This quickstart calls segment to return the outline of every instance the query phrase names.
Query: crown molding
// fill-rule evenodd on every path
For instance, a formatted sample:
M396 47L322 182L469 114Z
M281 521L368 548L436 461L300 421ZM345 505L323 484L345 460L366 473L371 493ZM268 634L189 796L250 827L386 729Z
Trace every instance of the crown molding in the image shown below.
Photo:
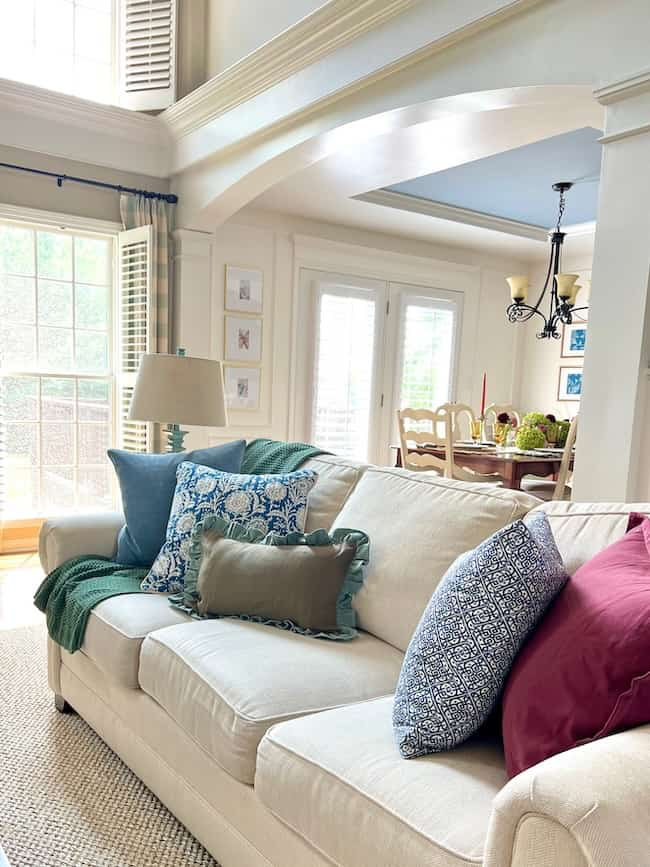
M624 100L650 90L650 68L649 68L600 87L594 90L594 98L603 105L607 105Z
M23 83L0 78L0 115L4 118L0 131L0 144L48 154L54 156L131 172L163 177L169 175L171 143L168 131L156 117L122 108L102 104ZM43 121L48 124L46 131L42 125Z
M462 223L546 243L548 239L548 230L541 227L491 215L469 209L453 206L406 194L382 189L353 197L361 201L402 210L449 221Z
M205 83L164 111L160 116L176 137L188 133L282 81L337 49L415 5L420 0L331 0L289 28Z

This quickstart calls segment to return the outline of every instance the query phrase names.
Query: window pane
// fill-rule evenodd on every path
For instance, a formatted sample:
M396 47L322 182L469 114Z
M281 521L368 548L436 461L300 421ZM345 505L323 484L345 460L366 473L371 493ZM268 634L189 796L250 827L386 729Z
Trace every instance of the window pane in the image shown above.
M35 307L36 303L35 282L34 278L0 275L0 321L16 323L33 324L35 320Z
M0 227L0 272L19 275L31 275L35 274L34 255L34 234L32 230L5 225Z
M98 424L79 424L79 464L102 464L106 459L106 452L110 445L110 433L108 425Z
M110 282L110 246L108 240L83 237L75 237L75 281L80 282L106 285Z
M452 358L454 326L455 315L451 309L424 304L408 303L404 309L402 327L403 331L400 407L428 408L432 409L448 401Z
M39 509L38 494L38 470L23 466L15 463L10 455L7 466L7 497L5 515L8 519L24 516L32 516L38 513Z
M41 471L41 511L45 514L58 514L64 511L70 511L75 507L74 473L73 467L44 467Z
M111 62L111 22L110 13L97 10L77 4L75 11L75 27L74 31L75 45L75 54L107 64Z
M72 239L69 235L39 231L37 244L38 258L38 273L39 277L63 280L72 280Z
M80 421L108 422L110 418L110 384L100 380L80 380L78 384L78 417Z
M83 332L77 331L75 336L76 342L76 366L79 371L90 373L105 373L108 369L108 340L105 334L97 332Z
M73 322L72 313L72 284L55 282L47 280L38 280L38 301L39 323L43 325L72 326Z
M41 427L42 453L42 465L72 465L74 461L74 425L69 423L43 422Z
M321 298L319 329L315 375L316 389L312 428L314 441L324 448L338 454L364 459L368 458L368 448L374 355L375 317L375 301L362 298L323 294Z
M10 466L25 466L36 465L38 461L37 425L33 423L20 424L14 423L9 423L5 426L6 448Z
M108 287L77 284L75 288L76 327L83 329L87 328L94 329L107 329L109 318L109 292Z
M35 19L35 40L38 53L49 51L53 47L57 48L61 57L71 56L73 49L73 4L67 0L36 0Z
M46 370L50 370L54 372L71 371L73 367L72 334L72 329L39 327L39 366Z
M0 417L5 421L36 421L38 406L38 380L34 377L1 377L0 382Z
M102 509L110 508L112 495L111 488L109 467L81 467L78 471L78 498L79 506L87 508Z
M13 325L0 323L0 364L22 370L34 369L36 361L36 328L32 326Z
M41 383L41 415L43 420L62 421L74 421L75 384L74 380L68 379L42 378Z

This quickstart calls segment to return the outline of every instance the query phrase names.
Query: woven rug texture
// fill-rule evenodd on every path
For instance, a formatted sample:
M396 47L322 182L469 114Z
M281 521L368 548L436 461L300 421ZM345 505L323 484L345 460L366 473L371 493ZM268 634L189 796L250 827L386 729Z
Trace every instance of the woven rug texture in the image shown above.
M3 689L0 701L0 843L12 867L195 867L219 867L206 851L78 715L57 713L47 682L45 626L40 625L0 631L0 681Z

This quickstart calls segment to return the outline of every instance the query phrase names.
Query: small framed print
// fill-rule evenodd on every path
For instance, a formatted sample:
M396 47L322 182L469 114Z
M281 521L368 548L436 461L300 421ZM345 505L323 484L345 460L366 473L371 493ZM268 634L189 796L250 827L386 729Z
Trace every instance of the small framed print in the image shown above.
M225 360L231 361L257 363L261 361L262 351L262 319L245 317L225 316Z
M562 366L559 370L558 385L558 392L557 397L558 401L579 401L581 397L583 376L583 372L582 368L576 367L566 367Z
M249 269L236 266L226 265L225 286L225 309L230 311L257 314L262 313L263 301L263 274L262 270Z
M573 323L563 327L562 348L561 357L565 358L578 357L584 357L585 351L587 331L586 323Z
M258 410L260 403L260 391L261 369L252 367L224 365L224 378L227 407L233 410Z

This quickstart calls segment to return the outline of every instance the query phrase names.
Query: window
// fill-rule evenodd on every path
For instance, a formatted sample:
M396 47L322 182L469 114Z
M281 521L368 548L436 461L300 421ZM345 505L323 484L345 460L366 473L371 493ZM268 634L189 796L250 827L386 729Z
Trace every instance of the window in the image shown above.
M314 271L302 270L301 289L312 296L313 334L303 335L303 345L313 353L313 377L304 383L311 403L311 419L306 420L306 436L314 443L337 454L382 463L391 458L387 445L396 441L395 417L397 409L406 406L434 408L454 398L457 335L460 329L463 296L459 293Z
M0 0L0 76L106 103L114 102L116 94L115 45L115 0Z
M0 0L0 77L6 78L104 103L109 103L143 111L163 109L175 102L176 56L176 0Z
M108 236L93 235L17 223L0 223L0 439L3 454L6 518L54 514L81 509L110 507L112 501L111 478L105 452L114 440L114 398L112 322L114 239Z

